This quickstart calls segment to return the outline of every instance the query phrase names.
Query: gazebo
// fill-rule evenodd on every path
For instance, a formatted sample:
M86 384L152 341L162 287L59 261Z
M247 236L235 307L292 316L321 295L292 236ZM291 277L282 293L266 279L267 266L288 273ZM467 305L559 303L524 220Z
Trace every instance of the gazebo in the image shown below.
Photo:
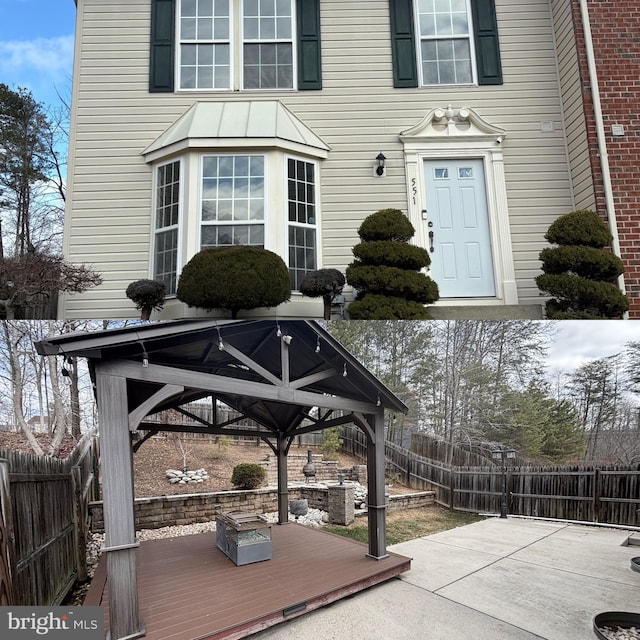
M274 450L278 461L278 524L288 524L287 454L294 439L301 434L351 423L364 430L367 439L368 521L368 554L373 561L387 558L385 535L384 409L407 413L407 407L319 324L314 321L243 320L233 321L197 320L138 325L104 331L58 335L35 344L39 354L88 358L98 406L104 507L106 570L108 575L110 639L122 640L144 636L145 632L138 605L134 508L132 449L134 438L139 442L160 430L195 431L212 434L245 435L261 438ZM241 417L219 422L214 409L211 423L189 412L183 405L210 396L214 408L219 401L237 411ZM189 417L189 424L160 426L147 417L171 408ZM242 425L243 418L250 418L257 427Z

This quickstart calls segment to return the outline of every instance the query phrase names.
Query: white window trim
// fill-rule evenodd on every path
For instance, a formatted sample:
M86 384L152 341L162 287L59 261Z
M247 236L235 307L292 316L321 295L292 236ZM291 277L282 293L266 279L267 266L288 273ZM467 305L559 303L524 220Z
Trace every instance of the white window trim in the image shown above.
M235 16L235 12L236 0L229 0L230 9L229 18L229 53L230 57L229 86L224 88L183 88L181 85L181 58L183 41L181 35L181 2L178 0L176 8L175 40L176 44L175 48L174 75L176 79L176 91L181 92L192 93L196 92L219 93L229 92L233 90L236 73L235 67L236 63L236 56L234 50L234 45L236 41L236 31L234 26L237 20ZM185 44L215 44L215 39L204 41L184 41Z
M178 279L181 272L182 264L182 244L184 212L184 197L185 193L184 188L185 183L184 178L185 170L182 158L172 158L167 160L153 165L152 193L153 197L151 235L151 250L149 275L150 279L156 279L156 240L160 232L173 228L175 226L158 228L157 225L157 201L158 179L158 172L161 167L177 162L179 167L179 173L180 177L179 188L178 218L177 227L176 282L176 289ZM175 298L175 293L171 293L166 296L170 298Z
M413 2L414 24L415 32L416 36L415 41L420 87L455 87L478 86L477 75L477 66L475 48L475 27L472 16L470 0L466 0L467 17L469 28L468 36L455 36L457 35L425 38L420 34L418 2ZM438 40L441 39L468 39L470 50L470 61L472 77L472 81L468 83L432 84L425 83L423 75L423 69L422 52L421 47L423 40Z
M239 155L264 158L264 217L261 223L264 228L264 248L272 250L268 245L268 222L271 209L269 199L269 181L268 152L250 151L244 152L241 148L233 151L217 152L214 150L198 154L197 189L197 205L196 209L197 225L197 237L196 252L200 251L202 246L202 239L201 234L204 223L202 219L202 206L203 170L204 158L213 156L222 157L234 157ZM234 224L233 220L227 224ZM240 220L235 222L242 224Z
M424 160L439 159L468 159L475 158L483 160L496 292L496 299L479 299L473 304L484 305L518 305L518 296L513 257L502 144L506 135L505 131L486 122L470 108L454 109L449 105L446 109L432 109L417 125L399 135L404 146L409 218L416 230L415 243L424 247L429 247L427 221L423 216L426 199L423 168ZM436 306L468 306L469 300L446 299L436 302Z
M321 231L320 226L321 216L319 192L319 164L316 160L298 155L284 154L283 171L283 189L284 196L283 200L284 206L283 213L283 217L285 224L285 254L287 259L285 261L289 269L291 268L288 258L289 250L289 227L315 228L316 237L316 270L321 269ZM289 159L302 161L314 165L315 207L315 221L314 225L301 223L292 223L288 217L288 161ZM297 290L292 289L292 294L303 295Z

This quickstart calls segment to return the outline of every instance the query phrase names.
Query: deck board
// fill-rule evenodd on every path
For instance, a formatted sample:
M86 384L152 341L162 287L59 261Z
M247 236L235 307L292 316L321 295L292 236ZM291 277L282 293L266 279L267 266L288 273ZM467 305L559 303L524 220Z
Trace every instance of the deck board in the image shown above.
M286 619L290 619L394 577L410 568L411 559L393 553L381 560L368 558L366 545L318 530L293 523L272 528L272 559L238 567L216 547L215 533L209 533L143 542L137 552L139 605L148 640L229 640L241 638ZM105 607L105 622L108 628L108 590L105 580L104 557L84 604L99 604ZM285 617L282 611L303 603L306 608Z

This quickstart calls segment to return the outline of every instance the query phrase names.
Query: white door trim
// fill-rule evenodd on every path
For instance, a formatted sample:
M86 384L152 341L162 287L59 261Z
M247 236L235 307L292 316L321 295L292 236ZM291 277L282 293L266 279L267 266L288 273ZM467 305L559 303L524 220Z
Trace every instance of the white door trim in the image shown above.
M445 109L432 109L417 125L399 135L404 146L405 166L408 194L408 210L409 218L416 230L414 241L421 246L429 247L427 221L423 216L426 200L423 172L424 160L477 158L483 161L496 290L495 298L474 299L473 304L514 305L518 303L508 209L502 144L506 134L504 130L489 124L471 109L467 108L454 109L450 105ZM469 305L469 300L446 299L439 303L449 305Z

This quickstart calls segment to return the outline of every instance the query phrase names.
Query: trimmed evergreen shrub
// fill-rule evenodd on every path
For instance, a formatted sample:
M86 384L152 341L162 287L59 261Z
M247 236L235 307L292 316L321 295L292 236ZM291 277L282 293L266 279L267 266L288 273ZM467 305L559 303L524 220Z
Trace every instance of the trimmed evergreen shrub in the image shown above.
M197 307L207 310L218 309L230 309L233 319L237 318L238 311L264 307L273 307L290 299L291 293L289 271L283 260L275 253L258 247L242 246L226 246L205 249L196 254L184 267L178 283L177 298L190 306Z
M242 463L235 466L232 473L231 481L233 485L243 489L256 489L261 485L265 478L266 472L263 466L255 463Z
M415 234L415 229L407 217L399 209L383 209L367 217L361 225L358 231L360 238L364 241L370 241L385 240L397 242L407 242Z
M430 263L429 253L424 248L402 242L386 241L368 241L356 245L353 249L354 256L361 261L369 265L384 265L396 267L409 270L418 270Z
M304 295L310 297L318 297L322 296L324 305L324 320L331 320L331 305L334 298L342 293L342 290L345 284L345 277L338 269L321 269L307 273L299 284L299 291Z
M543 272L549 274L559 274L567 272L592 280L610 281L623 273L623 262L615 255L592 247L576 245L577 246L562 246L544 249L540 254L540 258L543 264Z
M360 290L366 289L367 293L392 296L425 304L432 302L438 295L437 284L423 274L417 271L404 270L399 268L382 265L370 265L354 262L346 270L348 280L351 285Z
M362 242L353 248L355 260L346 269L346 281L357 290L356 300L349 305L348 312L351 319L431 319L430 315L423 305L432 303L439 298L437 283L420 271L430 264L429 253L424 249L407 243L416 231L407 217L399 209L384 209L366 217L358 231Z
M596 319L620 317L628 308L628 300L614 284L588 279L575 275L569 274L543 274L536 279L538 286L556 299L547 308L547 316L555 319L582 318L591 318ZM555 313L562 313L562 318L555 315L549 315L550 310Z
M164 305L166 291L166 287L163 282L146 279L142 279L130 283L126 290L127 297L131 299L135 305L137 309L141 311L141 320L149 320L152 310L160 310Z
M545 236L550 243L567 246L581 245L598 248L608 246L612 240L612 236L605 224L595 212L588 210L578 210L558 218L549 228Z
M612 237L604 222L593 211L579 210L558 218L550 227L545 237L560 246L543 249L540 254L543 274L536 278L536 284L542 292L553 297L546 304L547 317L551 319L594 319L619 317L628 310L629 304L627 298L614 283L614 279L624 271L622 261L616 256L602 249L610 244Z
M410 301L402 298L373 294L368 294L361 299L353 302L349 305L349 317L353 320L361 320L365 319L376 320L389 319L396 320L411 320L432 319L427 308L418 302Z

